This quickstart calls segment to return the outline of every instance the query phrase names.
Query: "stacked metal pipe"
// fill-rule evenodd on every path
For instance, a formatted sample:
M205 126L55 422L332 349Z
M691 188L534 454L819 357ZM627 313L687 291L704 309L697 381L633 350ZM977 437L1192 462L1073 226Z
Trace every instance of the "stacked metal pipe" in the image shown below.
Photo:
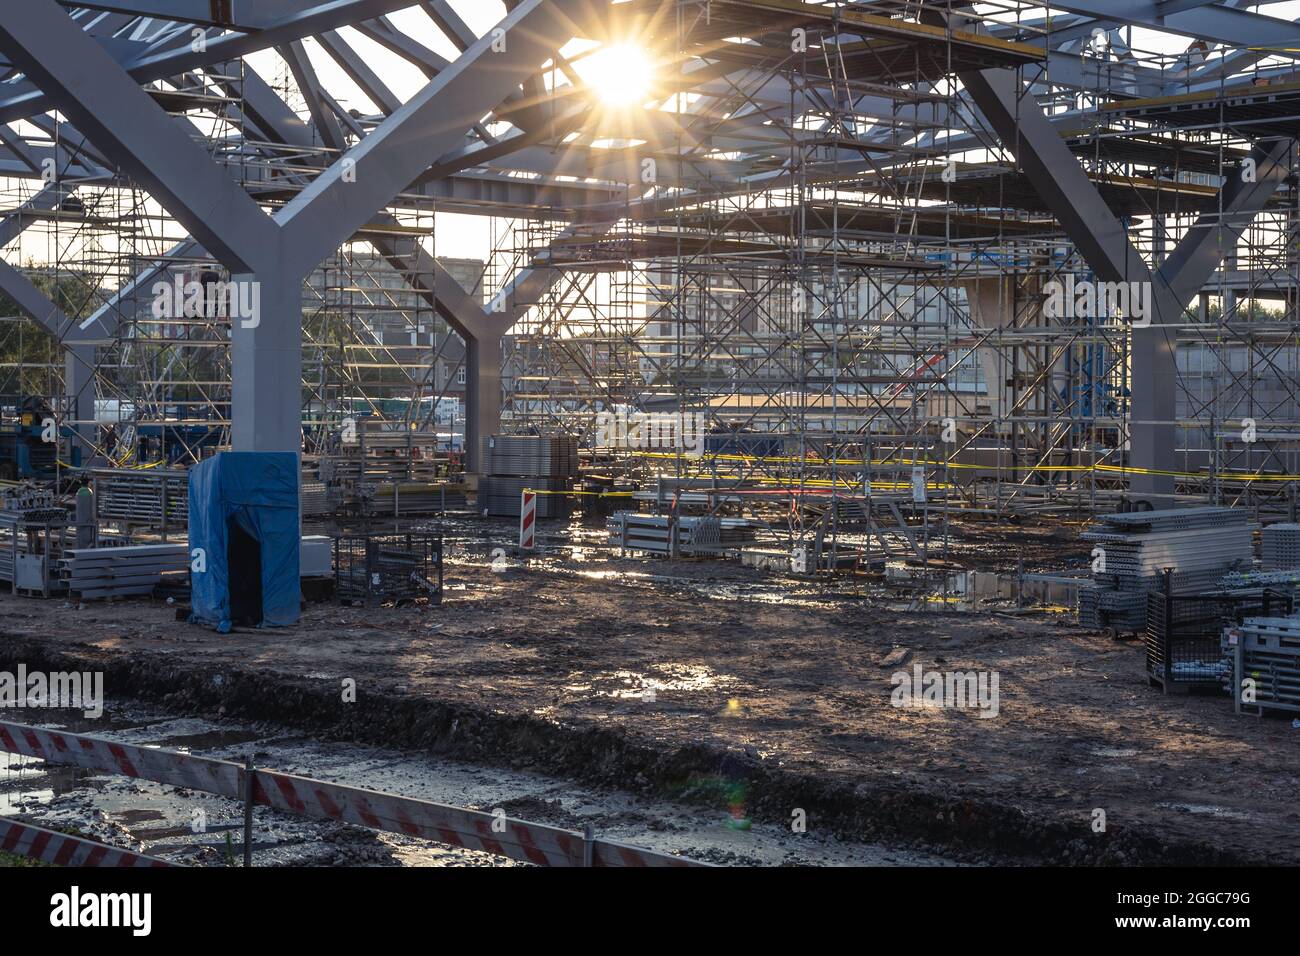
M1290 523L1280 523L1266 526L1261 533L1261 546L1262 570L1266 572L1291 570L1300 568L1300 524Z

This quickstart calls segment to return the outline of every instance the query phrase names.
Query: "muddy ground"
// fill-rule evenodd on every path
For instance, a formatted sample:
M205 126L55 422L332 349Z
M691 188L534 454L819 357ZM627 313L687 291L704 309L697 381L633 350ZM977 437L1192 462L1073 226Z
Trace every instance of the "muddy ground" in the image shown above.
M147 601L91 604L0 598L0 664L103 669L110 700L140 699L212 720L273 720L319 737L418 750L480 765L515 768L786 826L802 810L813 834L932 851L970 862L1129 863L1300 863L1300 733L1289 721L1235 716L1227 697L1166 696L1146 685L1141 646L1084 632L1065 614L1010 607L907 611L869 586L840 586L837 592L717 562L677 563L614 559L588 551L553 546L543 559L491 561L487 548L460 547L447 564L447 594L441 607L364 609L311 604L297 628L221 634L175 621L175 608ZM891 674L919 663L926 669L998 672L999 714L986 720L968 709L891 707ZM993 564L1015 563L1017 547L1009 541ZM356 680L357 702L343 702L344 680ZM1039 535L1045 548L1064 536ZM1079 559L1067 542L1065 565Z

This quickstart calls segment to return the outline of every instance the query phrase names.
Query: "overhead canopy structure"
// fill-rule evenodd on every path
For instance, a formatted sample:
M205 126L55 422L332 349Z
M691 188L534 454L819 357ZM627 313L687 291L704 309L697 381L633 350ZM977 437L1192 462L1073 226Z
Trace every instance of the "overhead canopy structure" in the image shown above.
M341 252L364 245L402 280L402 292L460 336L471 465L481 436L501 429L504 349L518 352L511 414L583 415L640 384L677 388L679 401L709 403L718 390L802 396L810 407L851 384L864 395L891 374L877 417L851 427L914 440L940 392L967 408L954 377L964 354L1023 351L1001 372L985 356L983 382L1018 467L1059 461L1060 449L1084 444L1130 470L1122 479L1146 495L1173 493L1183 433L1211 414L1182 415L1177 351L1191 305L1240 260L1251 260L1251 288L1288 269L1285 251L1265 265L1241 249L1271 245L1296 197L1291 180L1300 25L1241 2L1066 3L920 4L747 0L516 0L487 4L457 0L276 0L242 5L185 0L92 3L32 0L0 7L0 173L11 185L1 225L0 289L64 348L66 416L93 446L94 399L126 388L141 406L172 407L188 357L124 377L119 370L182 333L190 353L228 349L228 365L189 374L186 403L208 403L238 451L300 452L307 414L338 415L309 356L330 350L333 326L304 317L304 282L356 307L356 275L330 280ZM1025 305L1054 270L1077 267L1107 281L1151 282L1157 311L1151 326L1102 330L1052 327ZM138 329L157 279L205 263L258 292L256 314L224 315L207 337L161 328L154 343ZM515 255L489 267L486 301L449 276L431 250L434 213L472 213L515 222ZM585 66L602 47L638 46L654 70L644 95L614 107ZM729 320L681 345L684 302L714 298L720 275L750 301ZM92 275L82 296L59 297L24 265L25 237L81 230L60 240L46 272ZM884 305L901 288L944 290L938 313L968 310L969 322L939 341L926 320ZM645 270L634 302L594 302L611 287L576 277L619 270ZM821 300L800 329L777 328L793 283ZM410 374L413 394L427 384L378 340L344 345ZM1095 346L1110 357L1105 379L1077 385L1082 354ZM986 296L992 263L1021 283L1009 300ZM877 366L853 382L855 354L874 350ZM919 388L916 368L937 374L936 388ZM618 311L618 333L589 317ZM365 361L349 360L355 384L367 381ZM990 430L970 412L971 441ZM916 399L906 415L895 400L906 392ZM778 356L798 340L798 360Z

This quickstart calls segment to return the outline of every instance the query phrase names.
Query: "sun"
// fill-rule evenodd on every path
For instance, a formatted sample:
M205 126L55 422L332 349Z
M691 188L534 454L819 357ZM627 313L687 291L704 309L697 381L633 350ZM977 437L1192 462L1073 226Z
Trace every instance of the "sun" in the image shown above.
M640 105L650 98L654 71L653 65L643 50L632 44L617 44L603 47L584 59L580 67L583 77L603 102L612 106L625 106Z

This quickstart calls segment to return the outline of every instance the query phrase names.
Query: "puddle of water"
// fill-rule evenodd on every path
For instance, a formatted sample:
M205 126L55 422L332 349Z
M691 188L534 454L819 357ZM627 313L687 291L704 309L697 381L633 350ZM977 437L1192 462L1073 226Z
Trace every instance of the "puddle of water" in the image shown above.
M187 752L224 748L260 739L262 735L255 731L247 729L216 729L203 732L177 734L148 741L150 745Z
M25 755L0 752L0 771L8 770L17 771L37 766L43 762L40 758Z
M1097 756L1111 758L1122 758L1135 756L1140 752L1134 748L1111 747L1107 746L1094 746L1087 748L1088 752Z
M78 789L102 787L106 781L104 777L91 770L67 765L45 764L36 758L0 752L0 765L7 764L9 769L16 771L12 776L0 777L0 792L11 789L21 793L28 793L24 783L39 781L43 789L48 791L55 797Z
M570 684L565 688L578 692L595 690L596 694L623 699L641 699L647 690L655 692L720 690L736 682L734 676L715 674L708 666L682 663L663 663L655 666L650 673L623 669L592 675L587 682ZM582 672L577 672L569 677L576 681L582 677Z
M1162 802L1155 805L1159 807L1197 814L1203 814L1228 819L1249 819L1251 815L1247 812L1218 806L1186 803Z
M28 812L33 805L46 803L55 798L56 794L52 789L32 789L9 794L0 793L0 816L10 816L22 813Z

